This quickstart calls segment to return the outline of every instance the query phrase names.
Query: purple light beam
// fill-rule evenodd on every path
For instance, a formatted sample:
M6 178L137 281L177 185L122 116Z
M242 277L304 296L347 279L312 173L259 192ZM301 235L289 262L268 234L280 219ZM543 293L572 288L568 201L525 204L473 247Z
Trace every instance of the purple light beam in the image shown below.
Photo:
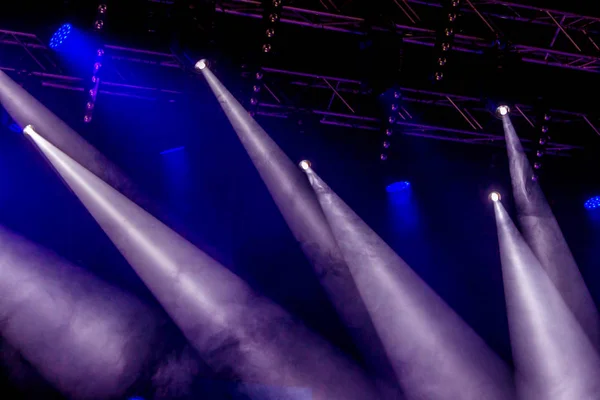
M494 205L496 216L505 293L513 356L515 361L517 389L521 400L553 400L594 399L600 398L600 360L593 346L536 257L506 212L500 201L495 201Z
M152 344L156 339L159 319L153 311L131 296L105 283L34 244L0 227L0 334L36 368L45 379L70 398L84 399L116 398L124 395L129 386L137 379L148 360L154 356Z
M369 312L408 399L450 400L515 399L512 377L508 369L475 332L432 290L428 287L392 249L373 231L309 168L306 172Z
M313 266L319 280L352 336L366 358L373 373L386 382L379 382L383 390L392 392L391 396L396 396L394 374L363 302L362 301L316 197L305 176L263 129L231 94L208 68L203 68L202 72L214 93L287 223L306 256Z
M353 400L377 399L371 384L358 369L321 339L311 333L280 308L254 293L243 281L55 147L28 126L23 131L28 134L95 219L152 292L208 365L222 375L232 371L244 383L310 389L314 400L348 399ZM263 400L281 399L280 394L256 395L251 398Z
M538 183L531 179L534 173L521 144L509 116L507 115L502 118L505 134L511 175L518 220L525 239L538 259L548 275L596 348L600 350L600 319L596 307L577 266L560 228L544 195Z

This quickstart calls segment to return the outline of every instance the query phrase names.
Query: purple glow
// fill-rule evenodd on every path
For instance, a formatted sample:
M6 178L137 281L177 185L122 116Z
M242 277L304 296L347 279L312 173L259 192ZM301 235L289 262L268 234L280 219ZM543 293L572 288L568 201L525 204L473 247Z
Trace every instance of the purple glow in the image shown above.
M537 181L537 176L531 166L509 116L502 118L506 141L514 196L518 220L526 241L546 272L596 348L600 348L600 318L594 302L589 292L558 224L546 199Z
M239 278L83 167L29 128L26 132L85 206L196 349L207 364L218 373L232 371L242 382L310 389L314 400L348 399L357 400L376 398L370 383L359 370L321 339L314 335L277 306L256 294ZM265 396L249 394L254 399L273 400L282 398L275 394Z
M157 339L159 319L157 315L135 298L99 280L55 255L0 227L0 322L0 334L32 364L42 376L68 397L83 399L116 398L123 396L128 387L137 379L146 363L152 357L156 357L152 345Z
M511 340L517 375L517 387L521 400L540 400L595 399L600 398L600 360L593 346L536 257L517 229L500 202L494 202L495 208Z
M508 369L467 324L446 305L375 232L371 229L310 169L307 174L368 310L405 393L409 399L453 400L514 399L511 375Z
M306 256L311 263L321 284L368 362L370 368L379 379L396 388L395 377L367 311L333 236L317 199L302 170L310 169L309 163L300 162L300 168L296 166L214 75L209 68L204 68L202 72L273 198L276 204Z

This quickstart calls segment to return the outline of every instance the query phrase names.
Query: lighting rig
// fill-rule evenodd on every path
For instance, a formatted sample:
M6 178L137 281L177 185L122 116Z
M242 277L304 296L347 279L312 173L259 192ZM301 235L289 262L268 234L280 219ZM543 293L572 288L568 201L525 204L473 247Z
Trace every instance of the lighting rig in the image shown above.
M434 80L438 82L444 79L446 67L454 42L454 38L457 31L457 21L460 15L461 0L444 0L443 5L443 13L442 22L438 34L436 45L436 51L437 55L435 65Z
M255 115L261 98L261 92L264 86L262 67L268 64L273 53L283 8L283 0L262 0L263 9L262 22L263 37L260 51L260 55L258 59L258 66L252 77L252 91L250 99L250 103L247 109L251 115Z
M89 83L87 86L87 100L85 106L85 112L83 120L86 123L90 123L92 119L100 84L101 76L101 71L103 64L105 51L103 45L99 45L95 53L92 75ZM107 11L107 5L101 0L96 9L96 16L93 28L95 33L100 37L104 30Z

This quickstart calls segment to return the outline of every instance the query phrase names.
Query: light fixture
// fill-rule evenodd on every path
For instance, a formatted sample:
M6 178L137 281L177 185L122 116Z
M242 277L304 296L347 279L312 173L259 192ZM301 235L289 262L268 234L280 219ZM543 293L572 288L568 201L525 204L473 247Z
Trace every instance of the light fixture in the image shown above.
M389 141L384 141L383 143L383 147L386 149L388 149L390 146L391 145Z
M304 170L308 170L311 166L311 162L307 160L302 160L299 164L300 168Z
M101 14L105 14L107 9L107 8L106 4L100 4L98 7L98 12Z
M443 73L438 71L438 72L435 73L435 78L438 82L439 81L443 79Z
M507 105L499 105L496 110L497 115L502 117L508 115L510 112L510 107Z
M94 26L96 30L100 30L102 29L104 25L104 21L102 20L97 20L94 25Z
M383 161L387 160L388 156L387 158L387 155L382 153L380 156L380 159Z
M489 197L491 201L496 202L501 200L501 196L499 192L493 191L495 192L490 193Z
M196 61L195 68L197 70L202 70L208 66L208 64L207 60L203 59L202 59L197 62Z
M600 196L596 196L589 199L584 203L584 207L589 210L600 208Z
M386 136L392 136L393 134L393 130L391 128L387 128L385 131Z
M50 48L55 49L62 45L68 38L71 33L73 29L72 25L68 23L61 26L53 35L50 40L49 44Z
M398 181L400 182L395 182L391 184L386 187L386 191L389 193L394 193L403 191L407 190L410 186L410 183L407 181Z

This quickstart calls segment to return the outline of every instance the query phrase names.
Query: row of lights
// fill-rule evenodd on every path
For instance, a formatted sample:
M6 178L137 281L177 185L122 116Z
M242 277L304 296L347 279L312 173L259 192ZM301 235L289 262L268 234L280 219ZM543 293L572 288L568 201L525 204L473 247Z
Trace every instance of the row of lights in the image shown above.
M270 56L273 51L274 43L280 20L283 6L282 0L264 0L263 20L264 40L261 49L261 60L258 64L263 65L266 57ZM252 94L250 100L250 106L248 108L251 115L255 115L259 102L260 94L263 84L262 82L263 74L259 69L254 75L254 79L252 83Z
M550 139L549 132L549 124L551 120L551 115L547 110L539 117L540 123L536 125L539 127L539 137L538 142L536 148L536 160L534 163L534 173L531 178L536 182L539 178L538 172L542 167L542 160L545 154L546 148Z
M393 91L393 98L391 104L390 104L386 114L383 126L384 130L384 140L382 144L382 151L380 155L380 160L385 162L388 158L388 152L391 146L391 138L394 132L393 130L400 107L399 103L402 96L400 91Z
M446 15L445 22L439 35L438 42L438 47L437 51L438 55L434 76L435 81L441 81L444 77L444 73L450 51L451 51L454 40L456 29L457 29L456 24L460 9L460 0L446 0L449 2L445 8L446 10Z
M100 83L100 71L102 68L102 64L104 56L104 51L103 47L99 47L96 51L91 80L88 91L87 99L85 107L84 122L89 123L91 122L98 92ZM104 20L106 16L107 8L106 4L98 4L96 19L94 23L94 31L101 32L104 28Z

